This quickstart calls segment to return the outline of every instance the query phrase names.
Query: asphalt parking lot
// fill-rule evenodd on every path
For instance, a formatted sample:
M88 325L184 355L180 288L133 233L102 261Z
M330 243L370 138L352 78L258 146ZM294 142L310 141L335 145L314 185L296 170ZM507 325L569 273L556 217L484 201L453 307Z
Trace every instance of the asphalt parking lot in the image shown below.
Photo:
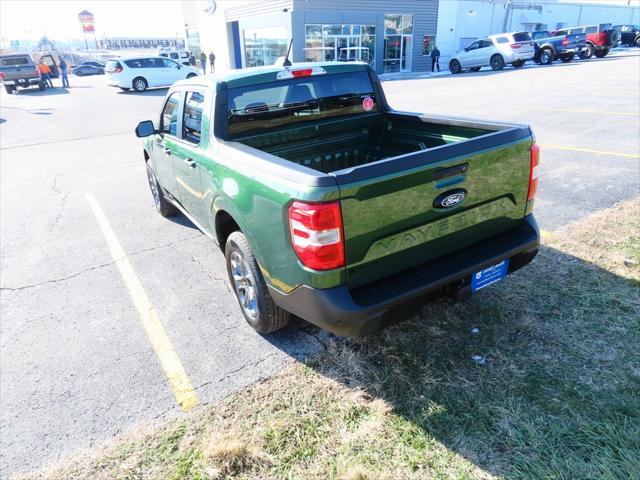
M222 254L182 216L169 221L156 214L147 185L139 140L132 133L138 121L157 117L166 90L153 90L142 94L124 93L104 85L104 77L70 78L70 90L24 91L10 97L2 90L0 115L1 233L0 412L1 424L1 476L43 465L75 450L97 444L138 423L180 414L180 410L141 321L140 305L154 312L182 365L200 405L210 403L247 384L269 377L291 358L301 358L323 349L323 333L297 323L280 333L264 339L246 325L228 287ZM390 104L397 109L518 123L530 124L542 149L541 179L535 211L542 230L557 232L571 222L640 193L640 50L625 50L605 58L549 66L388 81L383 84ZM122 264L113 260L112 241L105 240L96 205L124 252L135 280L123 281Z

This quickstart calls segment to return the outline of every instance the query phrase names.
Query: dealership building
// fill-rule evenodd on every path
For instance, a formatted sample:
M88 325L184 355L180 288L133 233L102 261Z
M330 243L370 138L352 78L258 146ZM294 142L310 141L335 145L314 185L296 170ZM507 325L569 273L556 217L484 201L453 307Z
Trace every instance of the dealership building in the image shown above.
M563 0L528 1L504 0L273 0L266 1L236 0L209 0L196 2L184 0L188 49L215 53L217 69L233 69L272 64L286 54L290 39L292 43L290 58L294 62L327 60L367 62L379 73L428 71L431 67L430 53L436 43L444 60L457 50L484 36L505 31L532 31L593 23L638 24L638 1L601 4Z

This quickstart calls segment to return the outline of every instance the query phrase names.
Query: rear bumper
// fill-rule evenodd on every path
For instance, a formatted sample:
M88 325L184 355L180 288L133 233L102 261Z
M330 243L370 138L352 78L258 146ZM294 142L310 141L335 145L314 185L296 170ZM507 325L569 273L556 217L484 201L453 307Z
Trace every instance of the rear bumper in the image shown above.
M539 246L539 230L533 215L528 215L519 226L466 248L409 270L351 290L344 286L325 289L316 289L303 285L287 294L269 286L270 293L276 304L297 316L335 334L349 336L366 335L400 319L417 314L420 310L426 297L432 298L455 293L470 294L470 274L496 264L505 259L510 259L509 274L526 265L536 256Z
M35 78L21 79L9 80L5 79L1 82L5 85L14 86L19 86L23 87L39 85L41 82L40 76Z

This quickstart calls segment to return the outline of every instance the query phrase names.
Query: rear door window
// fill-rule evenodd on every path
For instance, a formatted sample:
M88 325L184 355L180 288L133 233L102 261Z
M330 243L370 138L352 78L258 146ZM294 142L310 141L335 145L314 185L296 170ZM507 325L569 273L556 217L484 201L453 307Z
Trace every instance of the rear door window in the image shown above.
M585 33L588 34L597 33L598 31L598 27L596 26L589 26L585 28Z
M498 44L502 44L510 42L509 41L507 37L498 37L495 39Z
M200 143L201 135L202 117L204 102L204 95L200 92L187 92L184 105L183 122L183 139L189 142L197 145Z
M179 110L180 104L181 92L174 92L167 100L161 114L160 129L162 133L174 136L177 136L178 131L177 130Z
M298 126L311 122L332 118L337 118L360 114L377 112L378 108L372 84L366 71L293 78L289 80L279 80L272 83L233 88L228 91L228 111L229 133L232 138L252 132L265 132L276 129Z

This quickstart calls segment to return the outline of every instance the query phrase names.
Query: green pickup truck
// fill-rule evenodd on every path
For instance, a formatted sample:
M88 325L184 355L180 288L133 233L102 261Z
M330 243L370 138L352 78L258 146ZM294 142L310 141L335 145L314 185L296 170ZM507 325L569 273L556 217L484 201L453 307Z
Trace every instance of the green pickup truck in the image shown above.
M339 335L363 335L419 311L425 300L441 296L464 298L531 262L539 248L539 233L532 211L537 182L539 152L529 127L396 111L389 106L375 72L365 64L325 62L263 67L234 71L220 77L203 76L177 82L168 92L157 124L150 120L139 123L135 134L145 138L143 154L156 209L165 217L180 211L224 251L229 278L245 318L256 331L265 334L284 328L292 314Z

